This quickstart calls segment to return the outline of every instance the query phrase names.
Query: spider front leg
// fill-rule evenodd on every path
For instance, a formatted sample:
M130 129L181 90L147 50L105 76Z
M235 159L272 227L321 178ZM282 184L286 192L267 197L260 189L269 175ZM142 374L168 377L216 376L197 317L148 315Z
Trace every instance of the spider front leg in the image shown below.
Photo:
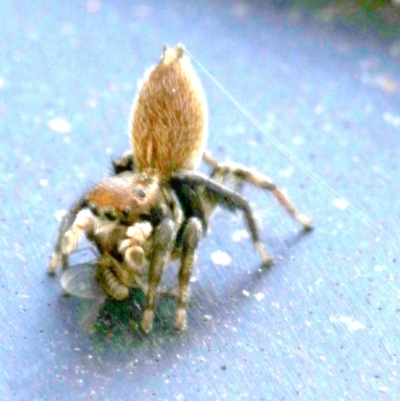
M194 264L196 255L195 254L197 248L203 234L203 229L201 221L197 218L193 217L188 220L184 226L182 234L181 264L178 276L179 280L178 293L178 298L176 318L176 324L175 326L177 330L182 331L186 329L187 323L187 316L186 309L189 297L189 291L188 287Z
M143 316L141 325L143 331L147 334L152 330L154 317L155 299L157 294L157 290L163 270L170 259L172 248L176 237L174 223L171 219L163 219L154 231L153 248L150 257L150 264L148 274L148 286L146 303L146 307Z
M64 217L60 226L55 247L48 270L47 269L48 274L54 274L60 262L61 262L62 270L66 270L68 267L68 255L72 253L76 248L77 244L84 233L85 233L93 227L93 216L89 209L84 208L85 198L83 198L78 201Z

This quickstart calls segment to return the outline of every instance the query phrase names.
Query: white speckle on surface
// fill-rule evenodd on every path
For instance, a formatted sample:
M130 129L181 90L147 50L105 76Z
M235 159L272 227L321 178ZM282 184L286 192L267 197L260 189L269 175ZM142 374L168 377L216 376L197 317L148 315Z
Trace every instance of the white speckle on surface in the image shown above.
M383 114L383 118L385 122L391 125L395 128L399 128L400 126L400 116L397 116L392 114L388 112L386 112Z
M55 132L62 133L67 133L71 131L71 126L69 122L65 119L61 117L57 117L48 121L48 124L49 128Z
M87 100L86 104L90 107L92 108L96 108L97 107L99 102L98 103L98 99L95 98L91 98Z
M204 315L203 317L203 321L207 321L205 322L210 321L212 320L212 316L210 315Z
M260 301L264 299L264 297L265 297L263 293L256 293L258 294L254 294L255 299L260 302Z
M248 231L246 230L237 230L233 233L232 238L234 242L239 242L243 239L248 239L250 235Z
M316 105L314 108L314 113L318 115L322 113L324 110L323 106L321 105Z
M74 25L70 23L66 22L65 22L61 24L61 33L68 36L76 34L76 29Z
M378 265L377 264L374 268L375 273L376 272L380 272L386 269L386 266Z
M5 81L3 77L0 77L0 88L3 88L5 85Z
M343 199L338 198L333 200L333 205L337 208L341 210L344 210L348 208L349 204L349 202L345 199L341 198Z
M39 182L40 186L44 187L47 186L48 186L48 180L46 179L40 179Z
M216 252L212 253L211 258L212 262L217 265L228 266L231 262L231 257L226 253L222 251L214 251Z
M242 293L243 295L247 297L251 295L250 294L247 290L243 290Z
M385 171L381 166L373 165L371 169L373 173L377 174L382 175L386 172Z
M272 306L276 308L276 309L280 309L280 303L278 302L272 302L272 304L271 302Z
M63 141L66 145L67 144L71 143L71 139L70 136L67 135L63 137Z
M304 142L304 138L300 136L294 136L292 140L293 145L298 146L303 144Z
M295 172L295 168L293 166L289 166L289 167L283 170L281 170L278 172L279 176L285 177L286 178L290 178Z
M61 210L59 210L55 212L54 216L57 222L60 223L65 215L67 214L67 210L63 209Z
M390 390L387 389L389 388L383 385L379 385L379 391L384 392L382 393L386 393Z
M330 316L329 319L331 323L342 323L346 325L349 331L356 331L361 330L365 328L365 326L362 322L355 320L354 321L351 317L345 316Z

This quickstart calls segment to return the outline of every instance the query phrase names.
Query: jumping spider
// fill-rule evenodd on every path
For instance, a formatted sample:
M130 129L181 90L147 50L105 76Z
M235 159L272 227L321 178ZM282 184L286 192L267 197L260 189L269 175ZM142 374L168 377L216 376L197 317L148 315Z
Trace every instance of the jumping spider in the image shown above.
M106 295L116 300L124 300L128 295L130 288L137 287L143 290L146 295L146 305L141 324L143 330L146 334L152 330L156 295L160 279L165 267L171 260L180 259L177 300L176 327L180 331L186 328L186 308L188 300L188 286L198 245L207 232L207 226L214 209L219 206L243 212L254 245L264 265L271 265L272 260L262 244L252 211L247 200L238 193L243 183L248 182L262 189L271 191L292 217L308 231L312 228L311 222L305 215L299 214L284 195L269 178L242 165L230 163L219 164L205 151L208 113L206 99L199 79L191 65L182 45L171 48L165 45L160 62L147 71L133 105L130 130L133 152L114 162L114 175L102 181L87 192L68 212L61 223L54 253L48 271L53 274L60 262L63 270L68 269L68 257L76 248L81 237L85 235L96 247L99 253L96 263L96 278ZM202 157L213 169L210 177L196 171Z

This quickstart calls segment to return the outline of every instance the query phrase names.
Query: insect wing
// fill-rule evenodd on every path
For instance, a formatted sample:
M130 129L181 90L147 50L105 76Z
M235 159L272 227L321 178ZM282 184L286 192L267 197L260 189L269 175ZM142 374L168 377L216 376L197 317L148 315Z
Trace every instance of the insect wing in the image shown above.
M92 264L82 263L84 264L79 264L66 270L61 277L61 284L64 290L68 293L75 296L82 298L96 300L105 297L105 295L102 290L99 284L95 279L94 268Z

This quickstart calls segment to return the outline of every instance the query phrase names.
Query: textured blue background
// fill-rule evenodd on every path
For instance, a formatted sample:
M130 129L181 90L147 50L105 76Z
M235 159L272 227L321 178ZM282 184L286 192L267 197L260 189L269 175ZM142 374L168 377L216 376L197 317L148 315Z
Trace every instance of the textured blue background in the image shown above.
M219 399L264 400L367 400L396 400L400 390L399 349L399 204L400 62L396 57L399 38L381 39L372 33L362 34L335 21L316 20L303 11L268 3L155 1L41 1L3 0L0 5L0 189L2 204L0 211L0 358L0 400L124 400L128 399L187 400ZM189 330L181 336L173 331L173 302L161 299L154 333L147 338L125 325L130 306L121 304L109 326L91 335L80 332L79 323L85 304L76 298L61 298L58 280L45 274L57 229L55 214L68 207L85 189L108 173L110 159L128 148L127 124L131 102L143 70L158 60L163 43L183 42L189 51L259 123L261 130L253 125L196 64L208 96L211 114L209 147L218 159L231 158L270 174L300 209L313 217L317 230L305 236L270 196L251 189L244 191L255 207L264 240L277 262L268 271L259 270L259 258L246 238L240 239L243 228L242 216L221 212L215 216L209 236L202 243L192 288L193 304L189 311ZM217 251L227 252L232 259L228 267L213 263L211 256ZM271 140L271 134L286 150Z

